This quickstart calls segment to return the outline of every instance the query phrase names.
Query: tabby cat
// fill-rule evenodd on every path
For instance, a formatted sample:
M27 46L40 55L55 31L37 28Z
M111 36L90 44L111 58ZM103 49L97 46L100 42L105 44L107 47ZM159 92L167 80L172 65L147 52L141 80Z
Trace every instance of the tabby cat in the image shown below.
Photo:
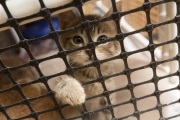
M72 77L68 75L64 75L57 78L57 82L54 90L58 99L60 98L61 104L69 104L73 106L79 105L85 102L85 98L88 98L103 93L104 89L101 83L96 81L95 83L86 85L82 87L81 83L82 84L86 82L96 80L99 76L98 69L94 66L89 67L75 71ZM94 25L89 28L90 35L93 42L97 42L101 41L102 43L95 47L95 53L98 60L104 60L116 56L120 53L120 45L119 41L103 42L114 37L117 33L116 26L114 21L107 21ZM85 46L87 46L89 42L85 29L80 29L76 31L63 34L60 37L60 42L64 50L71 50ZM91 49L86 48L86 49L81 50L68 54L67 58L71 67L79 67L87 65L93 62L95 58ZM79 25L81 22L81 18L76 10L72 11L65 12L59 15L61 30L63 30ZM107 99L104 97L97 97L96 99L92 99L84 103L89 111L105 108L107 105ZM100 69L103 76L113 75L114 72L114 68L113 70L114 65L112 61L108 61L100 65ZM105 89L110 90L114 83L113 78L109 78L106 83L106 87ZM86 18L87 20L92 21L96 19L100 19L102 17L95 15L87 15ZM105 17L111 14L112 10L103 16ZM105 112L109 112L107 109ZM114 98L109 98L112 99Z
M81 104L84 103L88 111L94 111L102 109L104 111L98 112L91 116L91 120L110 120L112 117L110 111L107 106L109 104L115 104L129 101L133 97L129 90L122 90L121 92L108 96L104 96L100 95L107 90L112 90L124 87L128 85L128 81L125 75L118 78L118 83L115 78L111 78L107 79L101 83L97 82L89 84L82 86L83 83L95 80L100 77L99 73L96 67L100 67L100 70L103 76L108 76L123 70L124 70L124 63L115 61L108 61L97 66L93 66L74 71L73 76L66 75L60 76L56 78L56 84L54 88L57 98L61 104L69 104L74 107L68 107L73 112L68 112L68 109L64 111L66 117L69 118L74 117L81 114L84 110L82 109ZM95 54L98 60L104 60L118 55L121 53L121 49L120 44L118 40L106 42L107 39L115 37L117 33L117 29L114 21L106 21L92 26L88 29L93 42L97 42L101 41L102 43L94 47L95 55L93 53L93 49L84 49L73 52L67 55L68 60L71 67L80 67L85 66L92 63L96 60ZM87 46L90 41L87 36L86 30L80 28L79 30L62 34L60 37L60 42L62 47L66 50L70 50L77 49L82 47ZM76 10L65 12L59 15L60 25L62 30L68 29L78 25L81 23L81 17ZM117 118L126 116L131 115L136 111L133 106L130 102L129 104L112 109L114 113ZM133 90L135 96L144 96L155 91L153 82L150 84L146 84L141 87L139 86L134 89ZM153 77L152 69L143 69L144 72L134 73L133 79L135 83L141 80L145 80ZM157 100L155 100L153 96L147 98L148 102L145 100L137 104L138 110L152 108L157 104ZM127 64L135 69L138 65L145 64L150 64L148 59L140 55L136 56L131 58L134 59ZM102 18L97 15L86 15L86 19L90 21L96 20ZM150 114L154 114L153 115L152 119L159 119L159 115L158 111L152 111ZM145 120L149 120L149 114L141 115L141 119ZM112 12L111 8L103 17L108 17ZM165 73L165 71L158 68L157 71L161 74ZM99 94L99 97L89 99L85 102L85 99L90 97L90 98L95 96ZM164 110L162 113L166 115L169 114L168 110ZM169 99L168 100L162 99L161 102L168 103ZM126 119L129 120L136 120L136 117ZM169 86L167 83L164 87L168 88Z

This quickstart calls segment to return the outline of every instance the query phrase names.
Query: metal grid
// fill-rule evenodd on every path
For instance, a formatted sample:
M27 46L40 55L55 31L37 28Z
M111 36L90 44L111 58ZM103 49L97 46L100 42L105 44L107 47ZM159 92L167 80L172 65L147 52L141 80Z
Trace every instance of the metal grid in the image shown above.
M12 16L7 7L4 0L0 1L8 16L8 22L0 25L0 27L10 26L14 28L16 32L20 39L20 43L4 48L0 48L0 53L13 49L18 48L24 48L28 54L30 58L29 63L14 67L7 67L0 58L0 64L3 69L1 69L0 74L6 74L10 79L14 86L0 91L0 93L4 93L13 90L17 90L21 96L23 100L19 102L9 105L0 105L0 110L8 120L12 118L7 114L6 110L11 107L23 104L27 105L30 111L29 115L17 119L17 120L29 118L33 118L37 120L39 115L52 111L57 111L62 119L66 119L65 118L62 112L62 108L67 107L67 104L62 106L58 104L55 98L53 93L47 83L49 79L59 75L68 74L73 75L73 72L87 67L94 66L97 68L99 74L99 78L95 80L90 82L84 83L84 85L90 84L94 82L99 82L103 85L104 91L101 95L107 97L108 106L103 109L95 111L87 111L86 107L83 103L83 108L84 112L80 115L70 119L80 118L87 119L85 118L91 119L88 117L97 112L107 109L111 112L112 118L113 120L118 119L123 119L128 118L133 116L140 120L141 114L154 110L158 110L160 115L160 120L168 120L180 116L180 114L166 118L162 115L162 110L164 107L180 102L178 100L168 105L166 104L161 104L160 99L160 95L167 91L174 90L179 90L179 86L169 90L163 91L158 90L158 86L157 84L161 79L173 76L179 76L180 72L179 70L172 74L160 77L157 76L156 70L157 66L163 63L168 62L175 60L179 63L180 55L178 50L178 55L173 58L167 60L161 61L155 61L154 50L158 47L166 44L177 43L179 50L180 46L179 43L180 39L179 35L180 33L179 24L180 20L179 16L180 12L180 0L160 0L156 2L149 2L148 0L144 0L144 4L142 6L135 9L123 12L118 12L116 6L115 0L112 0L113 12L111 16L99 20L91 21L87 21L82 9L82 5L89 0L75 0L67 5L52 9L46 8L42 0L39 0L41 6L41 10L39 13L23 18L17 19ZM111 20L115 21L117 29L117 35L113 38L106 41L106 42L116 40L120 41L121 48L121 52L118 56L104 60L99 61L96 56L93 63L82 67L76 68L72 68L68 63L66 56L71 53L80 50L88 48L92 50L95 57L95 47L102 42L98 42L94 43L92 40L88 30L90 27L101 22ZM82 20L80 25L70 29L62 31L55 31L52 24L51 19L51 13L61 9L64 9L73 6L77 7L80 12ZM49 27L51 31L48 35L38 38L32 39L25 39L21 33L19 23L23 21L37 16L41 16L47 20ZM59 41L59 37L62 33L73 31L78 29L86 29L89 41L88 45L81 48L67 51L63 51L63 50ZM141 84L145 84L153 82L155 86L155 92L148 96L155 96L157 99L157 107L143 111L139 111L137 107L137 101L147 97L140 98L136 98L134 94L133 89L137 86ZM156 24L152 24L150 18L150 12L151 8L164 3L171 2L171 1L175 2L177 6L177 15L171 20L161 23ZM55 55L45 58L39 59L35 59L30 51L29 46L32 43L47 38L53 38L57 44L59 52ZM123 33L119 25L120 18L131 13L139 12L137 11L144 11L146 14L146 18L147 24L141 29L131 32L127 33ZM158 44L154 44L152 33L153 30L158 27L169 23L175 23L178 27L178 34L175 39L162 43ZM147 32L149 37L149 44L147 47L131 52L126 52L124 46L123 40L128 36L140 32ZM38 67L41 62L55 58L62 58L65 64L67 69L63 72L48 76L44 76L39 67ZM28 66L33 66L37 71L40 77L36 80L31 82L22 84L18 84L14 79L11 72L13 71ZM150 64L137 68L133 69L129 69L127 60L128 56L144 51L149 51L151 55L151 60ZM109 61L116 59L122 59L124 63L125 68L122 72L109 76L103 76L100 69L100 64ZM26 98L21 89L26 86L41 82L47 87L48 93L44 95L33 98ZM138 84L133 84L130 76L132 72L148 67L152 68L153 72L153 78L149 81ZM113 77L120 75L126 75L128 80L128 84L126 87L112 91L108 91L105 85L104 81L108 78ZM31 102L44 97L51 97L54 103L54 107L52 109L39 112L35 111L31 106ZM132 97L129 101L119 104L113 105L109 99L109 95L115 92L120 91L126 89L130 91ZM134 107L135 112L131 115L126 116L122 118L116 118L114 114L113 108L119 106L126 104L127 103L132 103ZM92 99L99 96L95 96L91 98L87 98L87 100Z

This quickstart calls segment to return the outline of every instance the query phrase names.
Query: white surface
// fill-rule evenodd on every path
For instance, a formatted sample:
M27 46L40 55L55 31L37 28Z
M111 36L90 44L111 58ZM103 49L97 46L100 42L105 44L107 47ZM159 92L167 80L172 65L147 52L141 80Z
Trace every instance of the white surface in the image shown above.
M40 0L7 0L6 3L9 10L13 17L18 18L20 18L28 16L39 12L41 8L39 1ZM46 7L49 8L54 8L65 5L66 4L72 2L72 0L43 0Z
M139 33L135 34L133 34L134 36L133 35L133 40L127 40L125 44L126 44L130 45L126 48L126 51L132 51L132 49L135 50L139 50L137 49L145 47L149 44L149 40L147 39ZM128 32L135 31L135 29L127 23L125 19L124 20L124 16L121 20L121 26L125 32ZM159 60L161 58L162 54L160 50L158 49L157 49L155 54L155 58L156 56ZM145 54L148 58L151 58L149 55Z
M43 0L45 4L46 7L49 8L55 8L61 6L62 6L69 3L73 1L74 0Z
M6 0L6 4L10 12L14 18L21 18L29 16L35 14L39 12L41 8L39 1L40 0ZM47 8L54 8L62 6L67 4L73 1L74 0L43 0L44 3ZM8 18L6 13L4 9L0 3L0 25L7 22ZM21 22L20 25L35 21L36 20L42 19L42 17L37 17L35 18L34 18L27 20ZM56 11L51 14L54 15L67 10L70 9L74 8L73 7L69 7L69 8L61 10ZM1 31L5 30L11 27L6 26L8 27L0 28L0 32ZM98 1L96 0L91 0L88 2L85 3L87 4L93 1Z
M40 0L6 0L6 4L10 12L14 18L21 18L29 16L35 14L39 12L41 8L39 1ZM71 2L73 1L71 0L43 0L46 7L49 8L55 8L61 6L62 6ZM0 3L0 24L2 24L6 22L7 22L8 18L6 13L4 9ZM39 18L35 18L31 20L29 20L25 22L20 23L20 24L24 24L28 22L32 22L32 21L40 19L42 17L37 17ZM0 28L0 31L7 29L8 27L4 28ZM60 12L59 10L58 12ZM56 13L57 15L57 12Z
M40 10L40 5L38 0L7 0L6 3L9 10L13 17L18 18L20 18L28 16L39 12Z

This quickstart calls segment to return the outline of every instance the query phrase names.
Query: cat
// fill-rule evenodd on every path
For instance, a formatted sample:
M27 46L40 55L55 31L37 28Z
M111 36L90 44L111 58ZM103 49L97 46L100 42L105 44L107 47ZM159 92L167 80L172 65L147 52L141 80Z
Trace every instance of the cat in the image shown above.
M108 108L108 103L118 103L126 99L131 99L132 96L123 91L120 93L113 94L107 97L103 96L95 98L85 101L87 98L102 94L107 88L108 91L113 90L118 88L122 88L123 84L128 84L126 77L122 76L117 79L120 81L115 80L115 78L109 78L104 81L106 88L104 89L102 84L99 82L97 82L82 86L83 83L88 82L95 80L100 76L96 67L93 66L74 71L73 76L67 75L63 75L56 78L56 85L54 86L54 90L57 98L60 102L60 104L68 104L72 106L81 106L82 103L85 103L87 110L92 112L97 110L104 109L103 111L95 113L89 117L93 120L108 120L112 119L111 112ZM116 40L104 43L108 38L112 38L116 36L117 33L115 21L107 21L91 26L89 29L90 34L93 42L97 42L101 41L102 43L96 46L94 51L98 60L104 60L119 55L121 52L120 42ZM64 50L71 50L80 48L88 45L89 41L86 33L84 29L80 29L72 32L64 33L60 36L60 43ZM72 68L81 67L93 63L95 57L91 49L86 48L81 50L73 52L67 55L68 62ZM72 10L60 14L59 18L61 30L65 30L76 26L81 23L81 17L77 10ZM107 76L112 75L118 71L123 71L124 67L124 63L122 62L120 63L115 60L106 62L100 65L100 69L103 76ZM128 105L124 105L123 107L114 108L115 116L118 117L123 117L129 114L129 115L135 113L133 106ZM141 87L136 87L136 91L133 93L138 96L146 95L150 92L154 92L154 84L148 85ZM135 73L134 77L134 81L139 81L139 79L146 78L153 76L151 68L143 71L144 74ZM138 109L139 108L147 109L150 106L154 106L158 102L152 97L148 98L149 101L147 105L145 101L139 103ZM133 67L139 64L145 63L147 62L149 64L146 58L140 55L137 57L133 57L133 61L129 63ZM102 18L101 16L95 15L85 15L86 19L90 21L96 20ZM153 111L152 114L154 114L153 119L159 119L158 111ZM143 114L142 117L143 120L149 120L149 114ZM112 14L112 8L103 16L106 17ZM162 69L157 68L157 71L162 74L166 72ZM67 114L67 118L75 117L72 111L73 116L71 113ZM167 114L169 110L164 110L162 114ZM82 107L78 114L81 115L81 112L84 112ZM127 118L133 120L137 118L133 117L131 118ZM168 84L164 87L168 88ZM169 100L161 100L167 102ZM110 100L108 102L107 98Z
M83 86L83 88L81 84L90 81L95 80L99 77L97 68L94 66L82 69L81 69L74 72L72 77L68 75L64 75L57 77L57 81L56 85L54 89L56 96L61 102L61 104L69 104L73 106L79 105L85 102L85 98L92 97L96 95L102 94L104 90L102 84L99 82L97 82ZM85 29L81 29L74 32L65 33L60 36L60 42L64 50L71 50L85 46L88 44L88 39L86 34ZM93 42L103 42L109 39L109 38L113 38L117 34L115 22L113 21L107 21L93 26L89 29ZM104 60L116 56L120 53L120 45L119 41L115 40L110 42L103 43L95 47L95 53L98 60ZM67 56L69 63L71 67L80 67L92 63L94 59L94 56L91 49L85 48L87 49L77 51L72 53ZM70 10L59 15L60 29L63 30L73 27L80 24L81 20L80 16L76 10ZM91 111L101 109L107 107L107 101L105 97L98 97L98 98L87 101L85 104L88 110ZM109 61L100 65L101 72L103 76L106 76L114 74L113 68L114 66L113 61ZM105 83L107 90L111 89L114 83L113 78L109 78ZM100 19L102 16L94 15L86 15L86 19L90 20ZM103 16L106 17L112 13L112 9ZM92 104L97 103L96 106ZM105 110L107 114L108 110Z

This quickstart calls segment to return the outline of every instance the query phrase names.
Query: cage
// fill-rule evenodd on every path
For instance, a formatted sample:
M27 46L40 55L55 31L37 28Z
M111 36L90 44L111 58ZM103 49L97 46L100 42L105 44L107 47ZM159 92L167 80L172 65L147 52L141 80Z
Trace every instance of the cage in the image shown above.
M50 0L1 0L0 3L0 99L0 120L180 120L180 108L179 61L180 57L179 50L179 28L180 0ZM109 52L105 56L102 51ZM88 55L88 63L86 58Z

